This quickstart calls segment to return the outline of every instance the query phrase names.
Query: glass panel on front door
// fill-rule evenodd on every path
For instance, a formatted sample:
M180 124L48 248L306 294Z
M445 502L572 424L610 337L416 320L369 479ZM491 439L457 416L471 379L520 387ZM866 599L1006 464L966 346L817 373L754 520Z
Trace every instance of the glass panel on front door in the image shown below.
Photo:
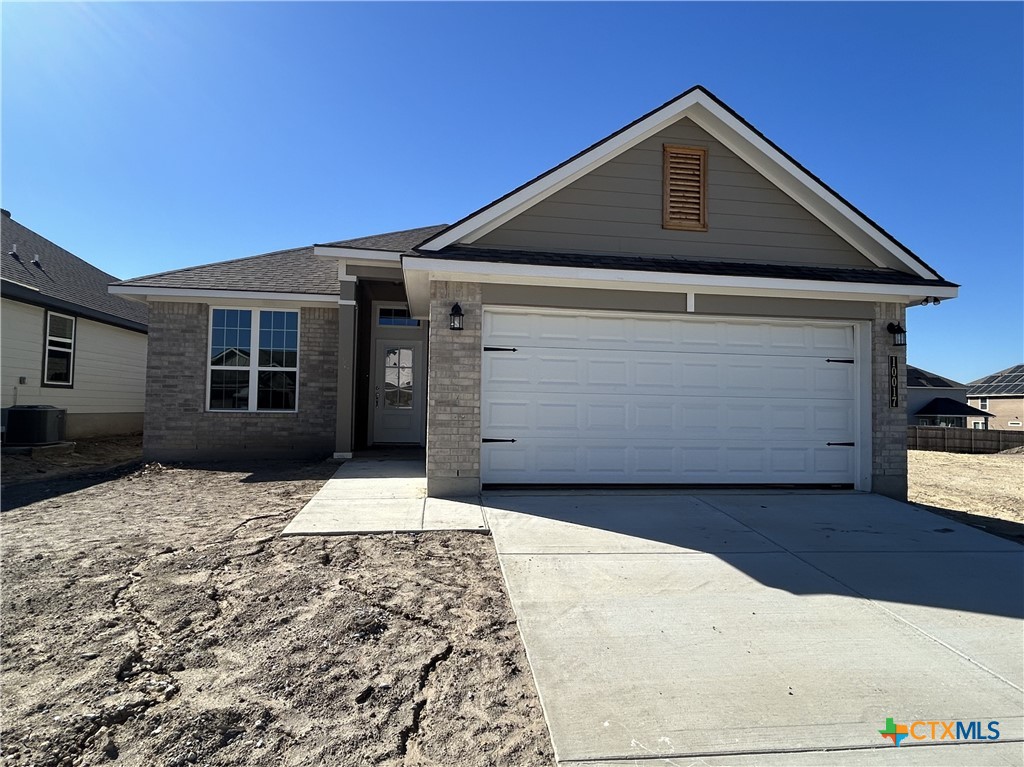
M401 347L388 347L385 352L384 369L384 407L391 409L411 409L413 405L414 377L413 349Z

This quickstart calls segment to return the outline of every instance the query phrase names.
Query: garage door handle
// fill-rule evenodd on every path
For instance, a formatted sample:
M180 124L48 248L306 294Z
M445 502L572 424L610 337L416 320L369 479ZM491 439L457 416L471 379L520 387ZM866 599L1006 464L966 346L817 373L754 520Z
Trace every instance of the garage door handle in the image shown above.
M511 438L482 438L482 443L515 443L517 439Z
M495 351L518 352L517 348L511 347L485 346L484 345L483 351Z
M847 446L851 447L855 446L855 442L827 442L826 445L829 446Z
M853 359L837 359L827 358L826 361L828 363L854 364L855 360Z

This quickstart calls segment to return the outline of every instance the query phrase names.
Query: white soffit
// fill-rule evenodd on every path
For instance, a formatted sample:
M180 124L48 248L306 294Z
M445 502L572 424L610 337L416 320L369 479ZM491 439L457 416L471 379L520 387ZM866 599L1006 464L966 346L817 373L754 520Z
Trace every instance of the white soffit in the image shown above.
M690 118L790 196L878 266L884 266L879 254L887 254L919 276L929 279L938 279L938 275L908 254L860 214L719 104L710 94L698 87L686 93L567 163L528 183L518 190L484 208L418 246L418 250L435 252L456 243L470 244L549 196L684 117Z

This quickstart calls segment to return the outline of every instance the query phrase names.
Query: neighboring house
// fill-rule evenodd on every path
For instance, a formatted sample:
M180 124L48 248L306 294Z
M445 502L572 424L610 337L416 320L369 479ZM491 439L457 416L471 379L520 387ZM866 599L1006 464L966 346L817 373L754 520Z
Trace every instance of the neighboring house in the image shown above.
M975 428L984 428L1019 431L1024 430L1024 364L1019 364L969 383L967 391L968 403L990 415L987 428L980 419L972 419L971 426Z
M112 277L12 219L6 210L0 217L0 267L2 306L0 313L0 374L3 408L18 405L49 405L67 409L66 433L67 439L142 431L147 347L147 306L108 293Z
M989 414L967 405L967 386L931 372L907 365L907 403L908 425L916 426L966 427L968 418L984 423Z
M957 296L957 289L703 88L696 87L455 224L324 244L128 280L110 290L148 301L151 313L145 452L153 459L333 453L341 457L368 445L425 445L428 492L432 495L474 494L485 484L765 484L850 486L904 498L906 491L906 427L905 346L896 345L908 305Z

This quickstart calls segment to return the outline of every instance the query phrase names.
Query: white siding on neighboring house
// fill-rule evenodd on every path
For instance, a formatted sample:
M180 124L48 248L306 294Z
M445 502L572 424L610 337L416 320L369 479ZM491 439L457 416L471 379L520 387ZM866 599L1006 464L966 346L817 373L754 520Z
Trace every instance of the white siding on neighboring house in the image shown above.
M147 339L145 334L82 318L76 317L73 387L42 387L45 309L4 298L0 315L0 335L2 406L46 404L68 409L68 437L140 429L144 403ZM19 383L22 376L27 383Z
M809 212L691 120L685 118L596 169L474 242L474 247L658 256L682 256L705 260L729 260L871 268L871 262ZM662 144L707 148L707 229L706 233L662 228Z

